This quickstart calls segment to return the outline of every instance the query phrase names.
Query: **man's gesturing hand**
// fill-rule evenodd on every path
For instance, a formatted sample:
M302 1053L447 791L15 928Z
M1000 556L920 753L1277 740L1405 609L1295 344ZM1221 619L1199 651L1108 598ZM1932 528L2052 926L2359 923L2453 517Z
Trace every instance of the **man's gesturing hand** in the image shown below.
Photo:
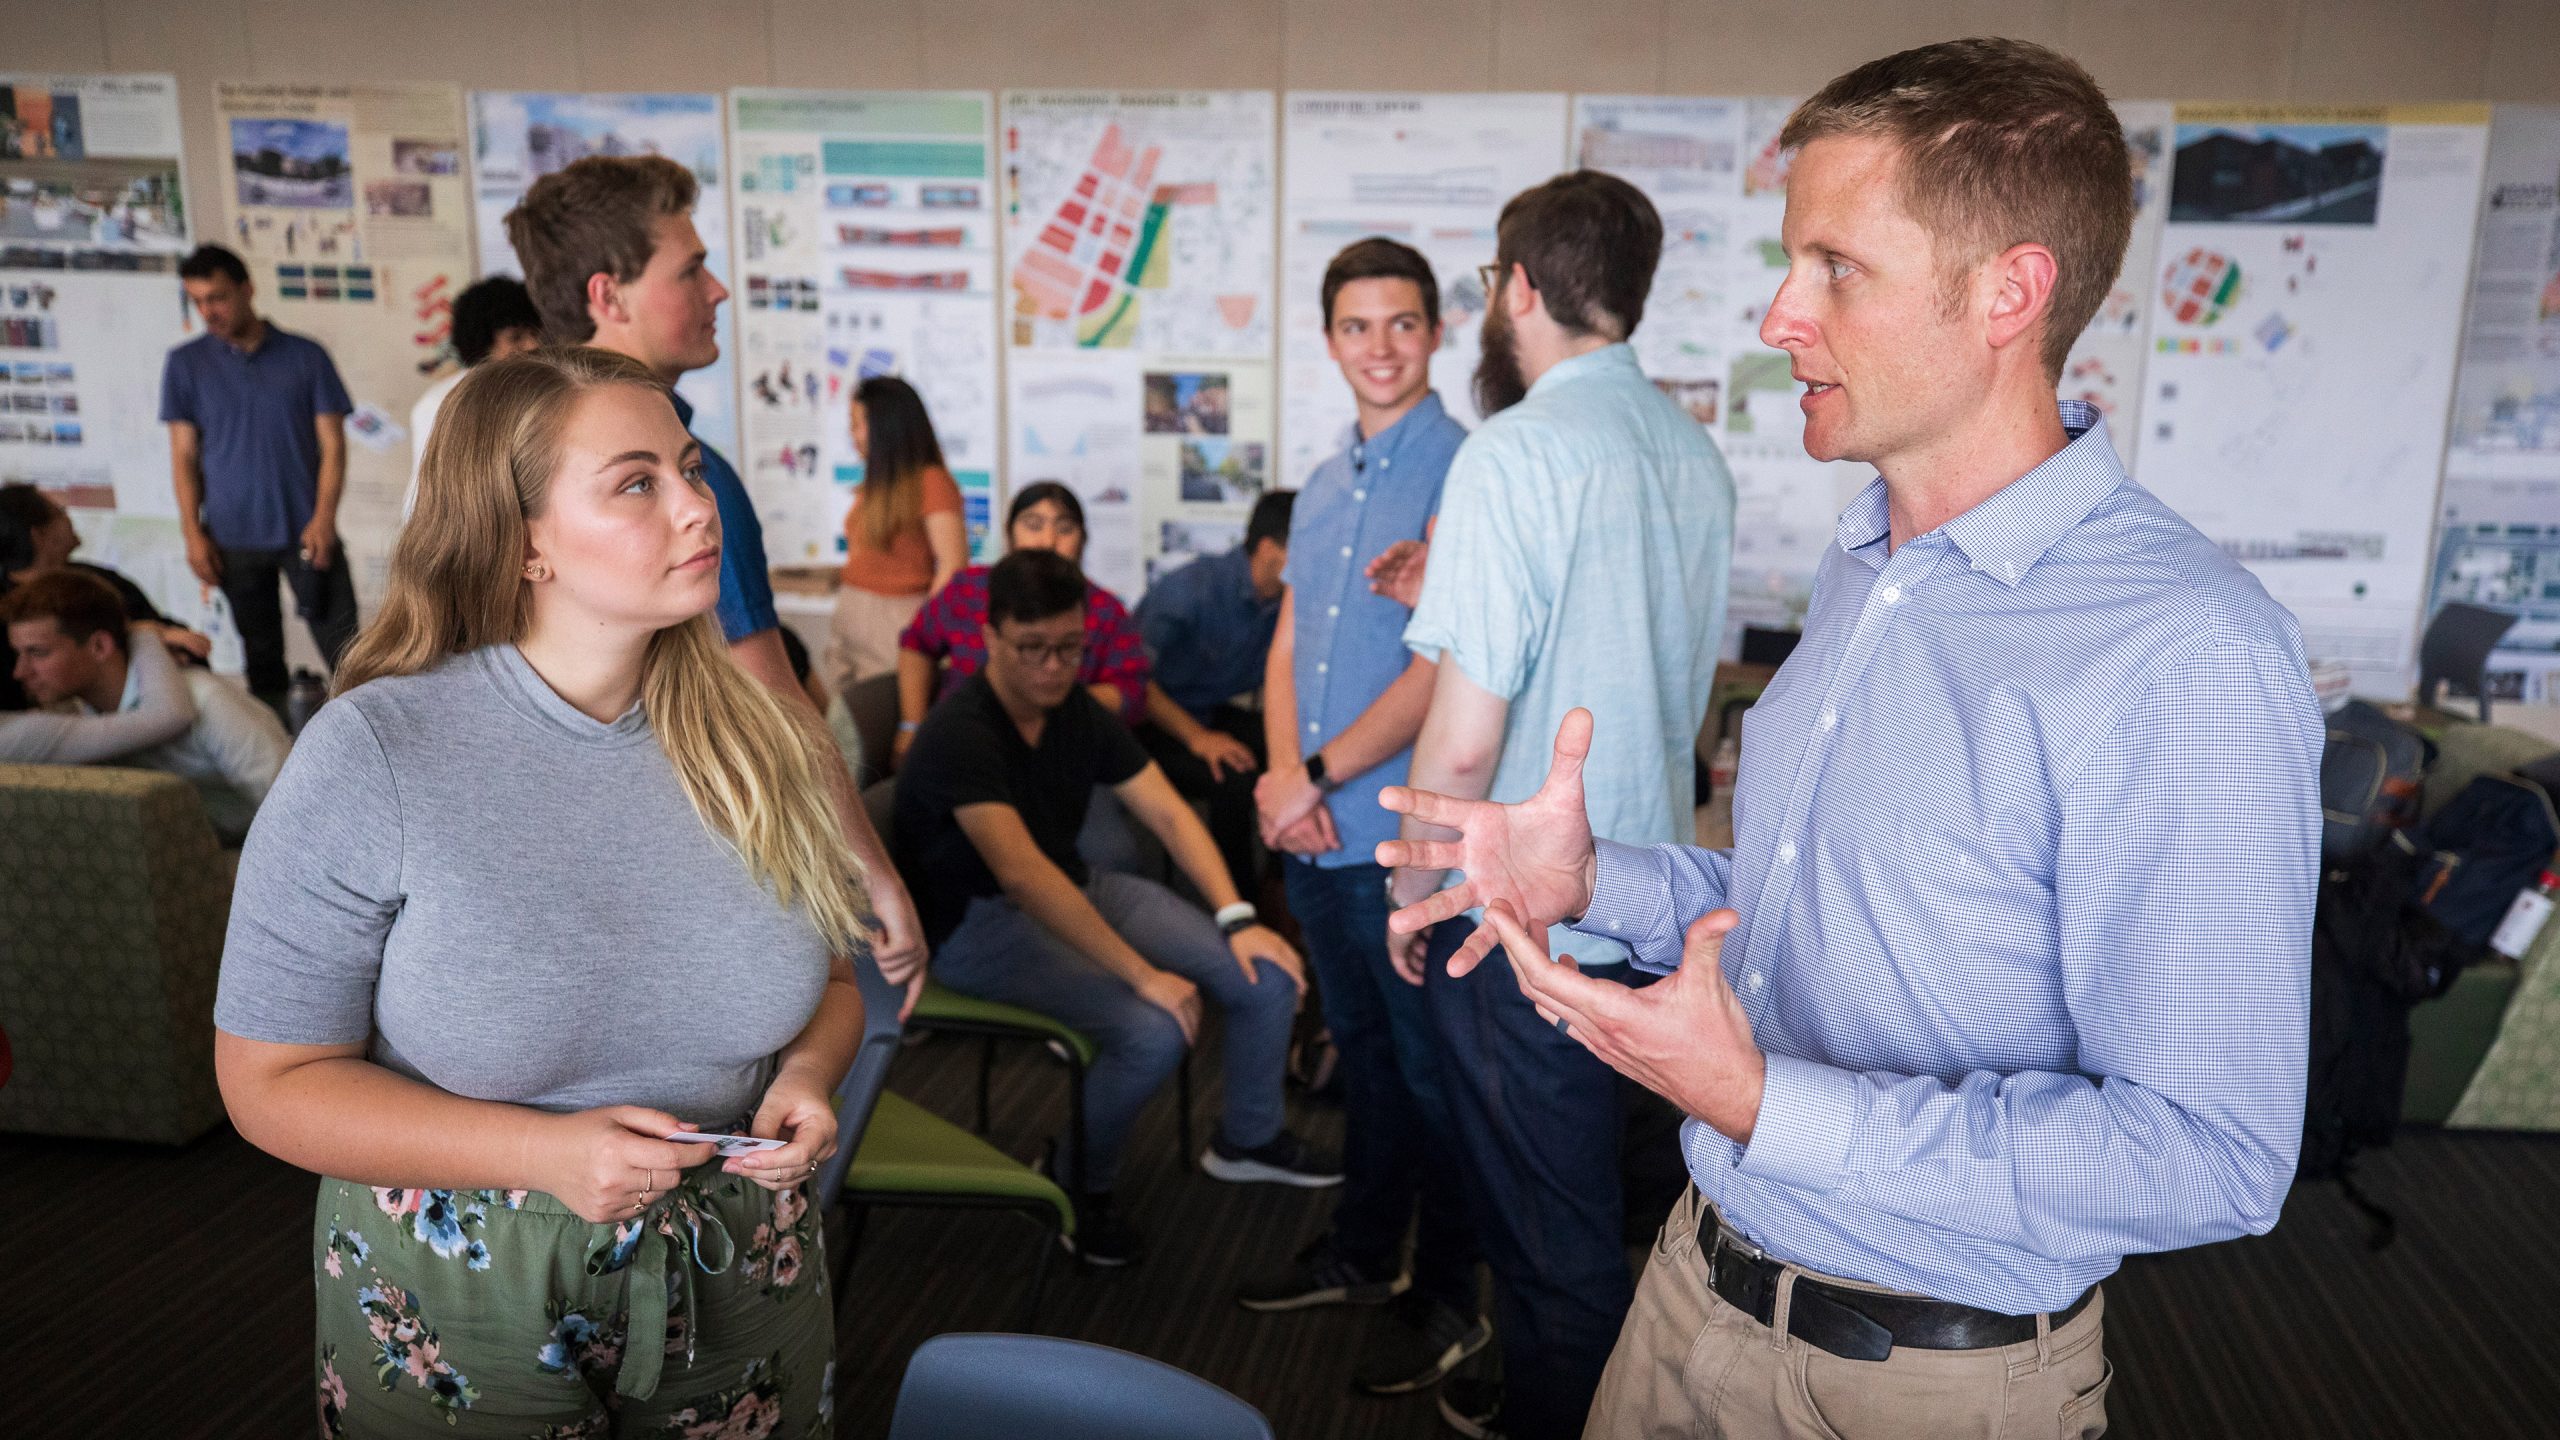
M1463 871L1465 881L1394 912L1389 918L1390 934L1408 935L1467 910L1501 901L1536 930L1583 913L1590 903L1595 862L1593 839L1585 809L1582 774L1594 727L1590 712L1578 707L1564 717L1557 734L1550 773L1535 795L1515 805L1463 800L1400 786L1386 788L1379 798L1384 809L1457 832L1453 840L1389 840L1376 848L1377 863L1391 867ZM1449 960L1451 976L1465 976L1497 942L1490 928L1480 926Z
M1544 927L1525 928L1506 904L1497 902L1487 907L1485 931L1499 937L1519 986L1545 1019L1564 1022L1566 1034L1607 1064L1734 1141L1747 1145L1752 1138L1765 1087L1766 1064L1738 998L1721 972L1721 945L1740 917L1731 909L1712 911L1688 927L1680 969L1644 990L1582 975L1569 956L1550 961L1544 947Z

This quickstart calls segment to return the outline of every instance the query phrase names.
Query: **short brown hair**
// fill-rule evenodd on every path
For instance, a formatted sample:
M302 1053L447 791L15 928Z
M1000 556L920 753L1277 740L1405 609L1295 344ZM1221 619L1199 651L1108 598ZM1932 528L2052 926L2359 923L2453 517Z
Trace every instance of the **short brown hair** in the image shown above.
M590 277L601 271L626 284L642 274L654 253L650 225L661 216L690 214L700 190L695 176L684 165L662 156L588 156L536 181L503 222L525 272L526 285L541 316L545 338L552 343L577 344L591 340L596 329L588 311L587 288Z
M1881 138L1901 152L1901 203L1941 244L1952 302L1965 270L2019 243L2042 243L2055 255L2058 273L2040 345L2044 367L2058 379L2072 344L2103 304L2123 263L2135 209L2131 160L2119 120L2096 81L2076 62L2040 44L2005 38L1972 38L1919 47L1870 62L1835 79L1796 109L1779 137L1787 150L1827 137Z
M1518 263L1542 298L1547 314L1568 332L1622 341L1631 337L1640 322L1661 251L1663 228L1657 210L1641 191L1617 176L1586 169L1566 173L1522 192L1506 203L1498 219L1496 260L1506 274Z
M1440 299L1436 277L1427 258L1414 248L1383 236L1371 236L1348 245L1331 260L1323 276L1321 294L1323 321L1329 330L1338 293L1348 284L1363 279L1407 279L1418 285L1427 322L1436 328L1440 323Z
M125 648L128 619L121 598L107 582L79 570L51 571L24 581L0 598L0 626L50 619L73 643L84 643L95 634L108 633L120 650Z

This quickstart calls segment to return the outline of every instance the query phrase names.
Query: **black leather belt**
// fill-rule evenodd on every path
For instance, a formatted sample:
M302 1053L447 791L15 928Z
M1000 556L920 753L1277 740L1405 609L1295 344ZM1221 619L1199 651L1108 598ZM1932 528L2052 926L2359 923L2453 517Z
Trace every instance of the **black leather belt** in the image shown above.
M1951 1302L1851 1289L1818 1281L1799 1273L1793 1287L1788 1334L1844 1359L1883 1361L1896 1346L1935 1350L1970 1350L2000 1347L2034 1340L2037 1317L2008 1315ZM1713 1291L1763 1326L1772 1321L1782 1265L1723 1227L1712 1208L1700 1204L1699 1243ZM2098 1291L2094 1285L2064 1309L2050 1313L2049 1329L2058 1330L2084 1310Z

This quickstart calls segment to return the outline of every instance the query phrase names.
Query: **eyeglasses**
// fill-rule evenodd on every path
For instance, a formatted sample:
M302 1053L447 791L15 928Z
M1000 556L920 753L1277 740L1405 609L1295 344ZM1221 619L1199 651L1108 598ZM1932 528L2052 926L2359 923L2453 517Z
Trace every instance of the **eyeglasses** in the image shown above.
M1080 664L1088 648L1086 638L1080 636L1071 640L1048 645L1029 643L1006 642L1007 647L1022 665L1035 668L1050 663L1071 666Z
M1476 268L1482 290L1489 301L1496 291L1505 273L1507 267L1497 263L1481 265Z

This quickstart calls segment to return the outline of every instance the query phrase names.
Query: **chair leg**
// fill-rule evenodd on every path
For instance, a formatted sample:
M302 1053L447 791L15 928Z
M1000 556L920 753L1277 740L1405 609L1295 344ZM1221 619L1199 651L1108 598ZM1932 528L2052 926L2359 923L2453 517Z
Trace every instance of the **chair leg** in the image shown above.
M976 1132L982 1135L987 1133L991 1127L990 1093L996 1046L996 1036L982 1036L978 1068L976 1099Z
M1044 1289L1046 1275L1051 1263L1051 1252L1057 1248L1058 1231L1056 1225L1043 1222L1040 1227L1037 1254L1035 1258L1021 1329L1025 1333L1037 1333L1037 1318Z
M1186 1168L1192 1164L1197 1153L1194 1140L1193 1103L1191 1077L1191 1051L1185 1049L1177 1074L1177 1106L1178 1166Z
M1069 1105L1070 1109L1069 1146L1073 1161L1073 1173L1079 1187L1084 1186L1087 1173L1088 1147L1084 1099L1085 1066L1070 1053L1069 1065L1070 1073Z

